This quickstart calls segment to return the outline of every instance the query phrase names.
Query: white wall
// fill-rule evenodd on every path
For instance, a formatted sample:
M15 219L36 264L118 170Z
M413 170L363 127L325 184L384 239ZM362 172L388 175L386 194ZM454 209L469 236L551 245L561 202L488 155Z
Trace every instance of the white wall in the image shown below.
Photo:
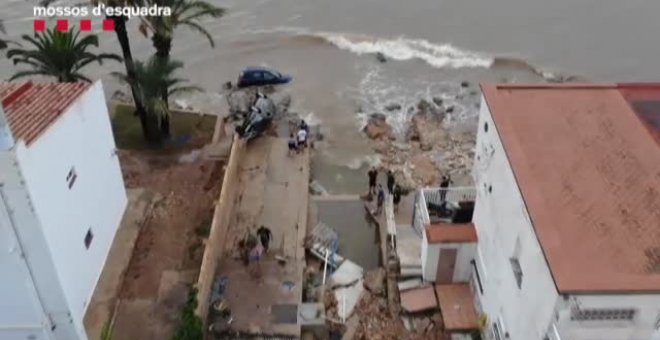
M535 235L523 201L486 104L482 96L482 102L478 127L477 148L474 172L477 194L475 210L473 220L477 230L479 255L476 259L484 292L480 297L477 292L478 303L487 315L489 327L500 317L511 340L542 339L550 325L558 296L554 283L537 239ZM523 274L522 285L518 288L509 259L514 255L517 242L520 246L519 259ZM489 132L484 132L484 126L487 122ZM488 187L492 185L492 192L488 192ZM488 273L482 272L484 267Z
M457 249L456 260L452 282L469 282L471 275L471 266L470 261L475 257L476 243L444 243L428 244L425 232L424 235L422 248L423 280L434 282L436 279L439 257L442 249Z
M13 151L0 152L0 228L1 232L0 265L2 276L0 295L0 339L22 339L32 335L37 339L76 339L77 331L69 312L69 308L48 246L37 217ZM22 141L16 145L22 147Z
M640 294L627 294L625 295L577 295L571 296L566 300L562 299L558 307L556 324L562 340L660 340L660 295ZM591 308L603 309L616 308L627 309L631 308L637 310L635 318L631 321L570 321L571 310L574 306L579 306L584 309Z
M18 148L17 155L35 208L55 264L71 313L81 338L86 338L82 321L87 305L95 287L127 202L126 194L117 156L114 152L115 145L101 83L97 82L84 94L35 141L27 148ZM66 177L73 166L77 175L74 185L69 189ZM89 227L94 234L90 249L85 248L84 239Z

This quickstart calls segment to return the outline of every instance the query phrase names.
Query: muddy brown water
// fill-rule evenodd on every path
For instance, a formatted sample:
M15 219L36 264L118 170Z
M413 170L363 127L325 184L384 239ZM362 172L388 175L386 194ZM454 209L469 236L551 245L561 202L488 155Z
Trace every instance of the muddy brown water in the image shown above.
M339 239L339 245L338 254L358 264L366 271L374 269L381 265L380 246L380 238L378 225L372 221L364 207L363 201L358 198L354 199L342 199L317 201L319 222L320 221L331 227L338 233Z

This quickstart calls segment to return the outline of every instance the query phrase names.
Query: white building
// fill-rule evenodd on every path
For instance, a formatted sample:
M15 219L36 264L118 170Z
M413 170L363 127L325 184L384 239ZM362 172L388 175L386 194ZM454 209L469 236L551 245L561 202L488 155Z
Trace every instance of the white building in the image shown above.
M126 206L127 200L101 83L66 83L0 83L0 239L0 339L87 339L83 325L83 317L105 262L110 247Z
M476 231L476 248L472 255L470 282L484 337L488 339L535 340L639 340L660 339L660 85L630 84L606 84L598 85L482 85L483 94L478 129L474 174L477 192L473 220ZM427 250L439 246L429 241L425 234L426 267L443 268L443 253ZM459 255L454 262L454 281L464 281L467 262ZM431 270L424 278L434 281L441 277Z

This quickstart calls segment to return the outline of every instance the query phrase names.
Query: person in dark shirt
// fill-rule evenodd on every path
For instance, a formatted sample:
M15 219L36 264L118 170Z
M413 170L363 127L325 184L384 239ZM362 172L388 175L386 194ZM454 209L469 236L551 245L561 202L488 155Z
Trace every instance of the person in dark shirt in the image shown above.
M450 176L443 176L442 179L440 186L440 197L442 202L445 202L446 198L447 191L450 184L452 182Z
M262 225L261 227L257 229L257 234L259 238L264 249L264 252L267 253L269 249L269 243L272 239L272 233L269 229Z
M385 195L384 191L381 185L378 185L377 205L376 215L380 215L382 211L383 203L384 203Z
M375 167L372 167L368 172L369 192L369 196L370 196L376 192L377 175L378 173Z
M387 186L389 194L393 194L393 191L395 183L395 178L393 172L390 170L388 170L387 173Z
M393 199L394 211L397 212L398 212L398 206L400 202L401 198L401 187L400 189L399 185L395 185L393 191Z

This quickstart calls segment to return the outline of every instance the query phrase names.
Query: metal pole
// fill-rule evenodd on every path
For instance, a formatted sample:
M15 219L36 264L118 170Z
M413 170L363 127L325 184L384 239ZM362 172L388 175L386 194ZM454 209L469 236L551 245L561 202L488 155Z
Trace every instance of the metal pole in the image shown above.
M325 261L323 275L323 285L325 285L326 281L326 276L327 272L328 262L329 251L326 247Z

